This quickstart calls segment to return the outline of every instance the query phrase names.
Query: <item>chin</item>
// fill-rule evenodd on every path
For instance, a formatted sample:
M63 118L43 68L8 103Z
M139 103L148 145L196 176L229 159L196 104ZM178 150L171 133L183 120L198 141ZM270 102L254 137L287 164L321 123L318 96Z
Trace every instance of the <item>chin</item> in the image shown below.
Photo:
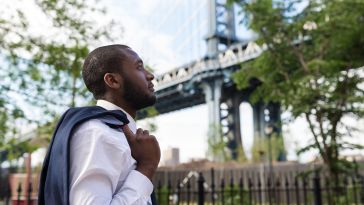
M149 100L151 103L152 104L148 106L151 106L155 104L157 100L156 95L153 94L150 98L150 100Z
M145 98L144 99L144 100L138 102L140 103L136 103L136 104L138 108L138 110L141 109L143 109L147 107L152 106L156 103L156 99L157 99L155 95L151 95Z

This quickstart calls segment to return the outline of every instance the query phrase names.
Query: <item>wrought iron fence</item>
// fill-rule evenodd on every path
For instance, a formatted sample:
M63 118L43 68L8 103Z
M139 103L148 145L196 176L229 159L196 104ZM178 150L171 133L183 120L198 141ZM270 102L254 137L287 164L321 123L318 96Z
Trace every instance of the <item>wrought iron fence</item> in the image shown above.
M0 205L33 205L37 204L37 200L36 195L38 194L33 192L34 188L32 183L29 183L26 187L26 184L19 183L15 189L15 193L13 190L12 192L12 187L7 183L3 183L5 184L0 184L0 193L1 191L0 200Z
M309 175L304 175L296 173L266 175L265 173L255 172L238 176L235 174L231 174L229 179L220 176L216 177L214 168L208 172L196 172L192 171L183 177L174 179L168 177L164 184L160 179L156 183L155 189L156 196L160 205L265 205L355 205L364 204L364 178L358 175L348 176L342 176L332 179L318 173L319 172ZM0 185L0 205L21 205L25 204L32 205L37 203L32 182L27 186L24 184L19 183L17 187L11 187L5 182ZM210 178L205 178L205 175Z
M212 179L206 180L203 173L191 172L183 179L177 179L175 183L169 178L164 185L161 181L157 182L156 193L160 205L170 205L174 204L179 205L185 204L212 205L292 205L355 205L364 204L364 178L357 175L351 176L340 176L334 179L329 178L321 175L317 172L310 175L305 175L294 173L282 175L270 176L257 172L249 175L236 177L232 174L229 180L224 179L226 178L216 179L213 168L208 176Z

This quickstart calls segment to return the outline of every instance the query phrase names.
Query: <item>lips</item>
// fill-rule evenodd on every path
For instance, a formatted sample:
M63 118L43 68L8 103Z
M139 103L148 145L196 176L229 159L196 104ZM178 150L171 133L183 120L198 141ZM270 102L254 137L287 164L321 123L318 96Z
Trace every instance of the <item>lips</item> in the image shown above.
M155 85L151 84L148 86L149 90L152 90L150 91L154 92L154 86Z

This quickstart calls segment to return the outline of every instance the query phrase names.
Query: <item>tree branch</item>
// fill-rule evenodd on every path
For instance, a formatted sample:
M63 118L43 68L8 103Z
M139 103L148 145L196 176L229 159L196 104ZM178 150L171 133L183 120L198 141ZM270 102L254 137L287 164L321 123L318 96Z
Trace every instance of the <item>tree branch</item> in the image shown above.
M315 142L322 157L323 157L324 161L328 163L329 162L327 154L326 154L322 148L320 143L318 139L319 139L319 137L316 133L314 129L313 123L312 123L310 118L309 117L309 113L304 113L307 121L309 123L309 127L311 131L312 135L313 134Z

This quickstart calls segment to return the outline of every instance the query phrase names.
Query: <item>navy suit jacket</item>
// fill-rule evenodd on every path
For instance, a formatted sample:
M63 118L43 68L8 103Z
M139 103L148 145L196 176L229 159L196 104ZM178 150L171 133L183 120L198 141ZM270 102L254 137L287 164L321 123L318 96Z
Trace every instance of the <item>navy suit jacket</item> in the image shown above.
M99 106L89 106L91 107L72 108L66 111L61 118L55 130L44 161L40 179L38 201L38 205L69 205L69 181L70 153L70 141L74 130L77 126L86 121L92 119L99 119L106 124L113 128L122 126L129 123L126 114L118 110L109 111ZM152 203L156 205L154 193L152 194Z

